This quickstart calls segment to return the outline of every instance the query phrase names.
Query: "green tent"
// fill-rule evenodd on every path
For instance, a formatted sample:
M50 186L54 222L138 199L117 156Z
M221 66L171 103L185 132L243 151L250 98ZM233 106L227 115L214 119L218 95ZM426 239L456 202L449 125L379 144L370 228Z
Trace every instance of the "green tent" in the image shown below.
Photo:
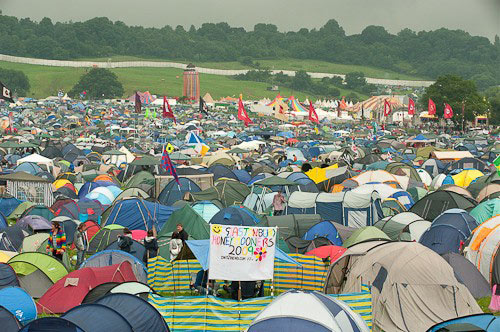
M130 165L143 166L148 166L159 165L161 164L161 160L159 158L148 155L146 155L142 157L138 157L131 162Z
M227 179L217 181L214 187L195 193L191 193L192 198L196 201L207 201L218 200L222 203L223 207L227 207L236 204L241 204L246 198L250 194L250 190L247 185L235 180Z
M470 211L470 215L475 218L478 223L482 223L496 215L500 214L500 198L496 198L494 199L488 200L481 203Z
M407 191L411 196L415 203L416 202L418 201L426 195L428 194L428 190L425 189L421 187L411 187L413 188L409 188Z
M17 222L17 221L23 214L23 213L31 207L35 205L34 203L28 201L24 201L26 202L23 202L19 205L14 210L7 218L9 224L13 224Z
M140 171L128 179L123 186L123 189L127 189L133 187L142 189L146 191L149 191L155 184L155 180L154 176L150 173L146 171Z
M25 252L11 258L8 263L13 269L18 277L21 287L29 293L33 298L39 298L56 282L68 274L67 270L59 260L47 254L36 252Z
M254 185L267 186L296 186L299 184L295 182L287 179L276 176L271 176L255 182L253 183Z
M38 249L42 248L43 244L46 244L46 240L48 239L49 235L48 233L35 233L35 234L28 236L23 239L21 252L36 252L34 251L42 252L38 250ZM43 247L43 252L45 252L46 247Z
M345 240L342 246L348 248L356 244L367 241L380 240L386 240L390 241L391 240L384 232L377 228L372 226L365 227L355 230L349 238Z
M189 205L184 205L180 210L174 211L158 234L159 255L169 260L170 256L169 242L172 234L176 229L176 224L181 223L185 231L189 234L189 238L196 240L209 239L210 233L210 228L208 223Z

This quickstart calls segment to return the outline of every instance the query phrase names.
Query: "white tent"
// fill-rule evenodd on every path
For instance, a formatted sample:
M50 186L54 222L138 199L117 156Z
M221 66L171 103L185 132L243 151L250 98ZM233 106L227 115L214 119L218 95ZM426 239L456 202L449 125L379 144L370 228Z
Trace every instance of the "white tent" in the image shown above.
M44 165L49 172L54 175L54 164L52 160L50 159L35 153L20 159L17 161L17 165L19 165L26 162L38 164L36 165Z

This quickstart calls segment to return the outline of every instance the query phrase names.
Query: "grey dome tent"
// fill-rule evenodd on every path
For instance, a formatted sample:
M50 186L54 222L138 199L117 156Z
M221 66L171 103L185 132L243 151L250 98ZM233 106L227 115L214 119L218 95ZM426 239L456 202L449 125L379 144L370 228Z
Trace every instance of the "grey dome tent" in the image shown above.
M488 282L482 275L473 263L468 260L463 256L459 254L455 253L448 253L441 255L448 263L453 269L455 276L459 282L465 285L476 299L491 296L491 291L490 286Z
M290 290L280 295L275 299L255 317L247 331L250 332L273 331L301 332L305 331L324 332L342 331L363 332L371 331L361 317L356 313L345 303L321 293L308 291Z
M457 208L469 211L474 208L477 204L475 201L457 193L449 191L438 190L425 196L414 204L409 211L414 213L426 220L433 220L443 212L453 208Z
M482 312L468 289L456 279L452 268L440 255L416 242L387 242L375 241L356 244L350 248L334 263L330 266L325 283L325 294L336 293L356 292L361 290L361 278L363 283L372 285L373 319L374 329L389 331L422 331L437 323L449 319Z
M144 331L167 332L169 329L163 318L156 308L155 308L149 303L141 298L130 294L120 293L116 293L114 294L110 294L98 300L96 304L103 305L116 311L124 317L132 327L133 331Z
M9 332L17 332L22 326L16 317L8 310L4 307L0 305L0 326L2 327L2 331Z
M116 311L106 306L99 304L85 304L73 308L60 317L69 321L80 327L83 331L102 332L118 331L123 332L133 332L132 326L129 323L126 318ZM99 319L89 319L92 317L99 317Z
M5 263L0 263L0 289L11 286L14 286L19 287L19 281L17 277L16 273L11 266Z

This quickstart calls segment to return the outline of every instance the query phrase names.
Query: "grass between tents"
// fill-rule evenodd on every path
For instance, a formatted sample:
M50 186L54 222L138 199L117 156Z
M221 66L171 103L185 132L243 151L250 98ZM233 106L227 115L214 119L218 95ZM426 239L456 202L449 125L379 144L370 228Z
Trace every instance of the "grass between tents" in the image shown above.
M490 311L488 307L490 303L491 299L491 297L483 297L485 298L478 299L477 302L483 312L492 314L496 316L500 316L500 312L494 312Z
M363 72L366 77L388 79L413 80L425 80L425 78L414 75L404 74L393 71L387 69L368 66L341 64L318 60L296 59L280 59L260 60L254 60L260 64L260 68L264 68L278 70L295 70L293 71L304 70L310 72L316 72L340 74L346 74L350 72ZM193 61L183 60L175 60L152 58L148 59L131 56L114 56L107 58L85 58L76 60L87 61L92 61L107 62L108 60L117 62L128 61L151 61L158 62L163 61L183 63L187 64ZM256 69L236 61L229 62L192 62L197 66L207 68L232 70L243 69Z

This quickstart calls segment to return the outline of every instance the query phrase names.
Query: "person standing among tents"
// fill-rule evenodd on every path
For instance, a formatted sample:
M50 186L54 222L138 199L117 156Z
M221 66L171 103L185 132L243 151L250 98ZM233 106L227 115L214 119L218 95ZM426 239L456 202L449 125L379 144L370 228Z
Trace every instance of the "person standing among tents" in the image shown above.
M147 266L148 259L156 257L158 254L158 244L157 240L154 235L153 230L148 230L147 235L144 239L144 245L146 250L143 257L143 260Z
M179 222L176 226L176 233L175 231L172 235L172 239L177 238L181 240L182 240L183 244L187 241L189 236L187 232L183 229L183 225L180 223ZM175 234L175 238L174 236Z
M133 243L132 237L132 233L128 228L124 228L123 231L123 235L118 234L118 245L119 249L128 253L132 252L131 251L131 247Z
M46 247L46 252L51 254L62 261L62 256L66 249L66 235L60 225L57 221L52 221L52 229L49 236L48 243Z
M86 250L88 249L88 240L86 232L84 229L84 224L83 223L79 224L76 231L75 230L74 239L75 246L77 250L77 257L76 268L79 268L83 261L85 257Z
M286 200L281 191L278 191L276 195L274 196L272 205L273 205L274 214L272 215L278 216L283 214L284 208L283 204L284 204Z

